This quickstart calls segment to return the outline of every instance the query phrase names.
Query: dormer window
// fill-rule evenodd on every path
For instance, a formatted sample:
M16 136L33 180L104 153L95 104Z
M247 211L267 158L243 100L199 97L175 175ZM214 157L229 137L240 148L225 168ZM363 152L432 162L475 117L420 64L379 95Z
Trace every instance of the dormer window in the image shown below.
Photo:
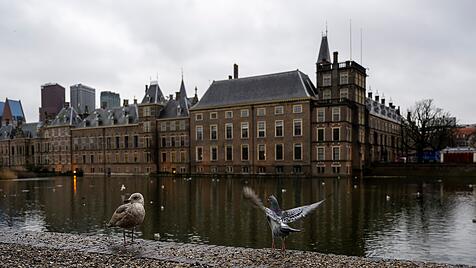
M324 74L323 76L323 80L322 85L325 86L330 86L332 85L331 80L331 74Z

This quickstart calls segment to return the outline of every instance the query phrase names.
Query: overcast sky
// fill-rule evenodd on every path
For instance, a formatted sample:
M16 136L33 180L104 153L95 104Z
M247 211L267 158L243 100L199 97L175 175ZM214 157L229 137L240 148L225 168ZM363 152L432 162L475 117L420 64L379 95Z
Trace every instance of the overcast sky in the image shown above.
M322 33L327 20L330 51L339 51L339 60L344 61L350 58L349 19L352 19L352 59L361 63L360 29L363 29L362 64L370 70L367 85L406 110L418 99L435 98L436 105L448 111L458 118L459 123L475 123L476 57L476 1L354 1L262 1L258 0L220 1L51 1L18 1L0 0L0 98L21 99L28 122L37 121L40 102L40 85L49 82L57 82L66 88L66 101L69 101L69 86L79 82L97 88L96 105L99 105L99 91L108 90L119 92L122 98L142 100L146 83L157 76L165 96L179 90L182 67L187 91L190 97L196 85L200 97L206 91L211 81L225 79L231 74L233 62L239 64L240 77L299 69L309 75L315 84L315 66Z

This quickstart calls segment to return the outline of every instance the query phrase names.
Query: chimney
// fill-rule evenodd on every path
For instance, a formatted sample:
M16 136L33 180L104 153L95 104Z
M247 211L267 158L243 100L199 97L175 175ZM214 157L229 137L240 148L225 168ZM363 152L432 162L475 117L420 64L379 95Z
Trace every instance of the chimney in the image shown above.
M170 94L169 96L169 100L172 100L173 98L173 94Z
M148 85L145 85L145 91L146 93L148 89Z
M133 100L134 104L137 104L137 99L135 97Z
M233 66L233 71L234 79L238 79L238 65L235 63Z
M230 76L229 74L228 78L229 80L233 79L231 74Z
M128 99L123 99L123 106L126 107L128 106Z
M385 105L385 99L384 96L381 100L381 104Z
M378 102L379 102L379 95L376 95L375 97L375 101Z
M70 103L68 102L64 102L64 108L69 108Z
M336 51L334 52L333 53L333 63L338 63L338 52Z
M397 114L400 115L400 106L398 106L397 110Z
M368 98L371 99L372 99L372 92L369 91L368 94Z
M178 101L180 98L180 92L176 92L176 98L174 98Z
M390 99L389 106L389 107L393 109L394 108L393 103Z

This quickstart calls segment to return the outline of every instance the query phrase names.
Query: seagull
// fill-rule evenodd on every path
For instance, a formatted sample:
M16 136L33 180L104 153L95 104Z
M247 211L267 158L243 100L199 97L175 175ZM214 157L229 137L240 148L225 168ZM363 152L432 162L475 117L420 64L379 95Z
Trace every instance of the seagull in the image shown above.
M138 193L133 193L128 199L124 201L124 204L118 207L112 216L107 226L110 227L119 227L123 228L124 245L126 242L126 238L125 229L132 229L132 243L134 236L134 228L138 225L142 224L145 216L144 201L142 194Z
M315 209L322 204L325 200L320 201L312 204L294 208L287 210L281 210L278 202L276 198L272 194L268 199L270 204L270 208L265 207L262 202L256 194L251 188L245 186L243 189L243 193L246 198L250 200L256 207L262 210L265 214L269 225L271 230L272 238L272 250L276 249L275 248L275 238L281 238L281 250L285 252L285 238L291 233L296 232L300 232L300 230L292 228L287 224L297 220L304 217Z

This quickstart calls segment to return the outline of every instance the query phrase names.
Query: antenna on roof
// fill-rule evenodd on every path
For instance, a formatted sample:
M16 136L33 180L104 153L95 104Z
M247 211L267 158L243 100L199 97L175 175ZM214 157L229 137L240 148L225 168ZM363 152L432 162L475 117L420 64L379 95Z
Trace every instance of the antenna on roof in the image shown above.
M327 21L326 19L325 30L325 34L326 32L325 36L327 37L328 34L328 30Z
M350 42L350 59L352 62L352 21L350 18L349 22L349 26Z
M158 82L158 71L156 74L156 79Z
M182 82L183 80L183 67L181 67L181 72Z
M363 33L362 35L363 30L364 29L360 28L360 62L361 66L363 64L362 59L362 49L363 45L362 47L363 41Z

